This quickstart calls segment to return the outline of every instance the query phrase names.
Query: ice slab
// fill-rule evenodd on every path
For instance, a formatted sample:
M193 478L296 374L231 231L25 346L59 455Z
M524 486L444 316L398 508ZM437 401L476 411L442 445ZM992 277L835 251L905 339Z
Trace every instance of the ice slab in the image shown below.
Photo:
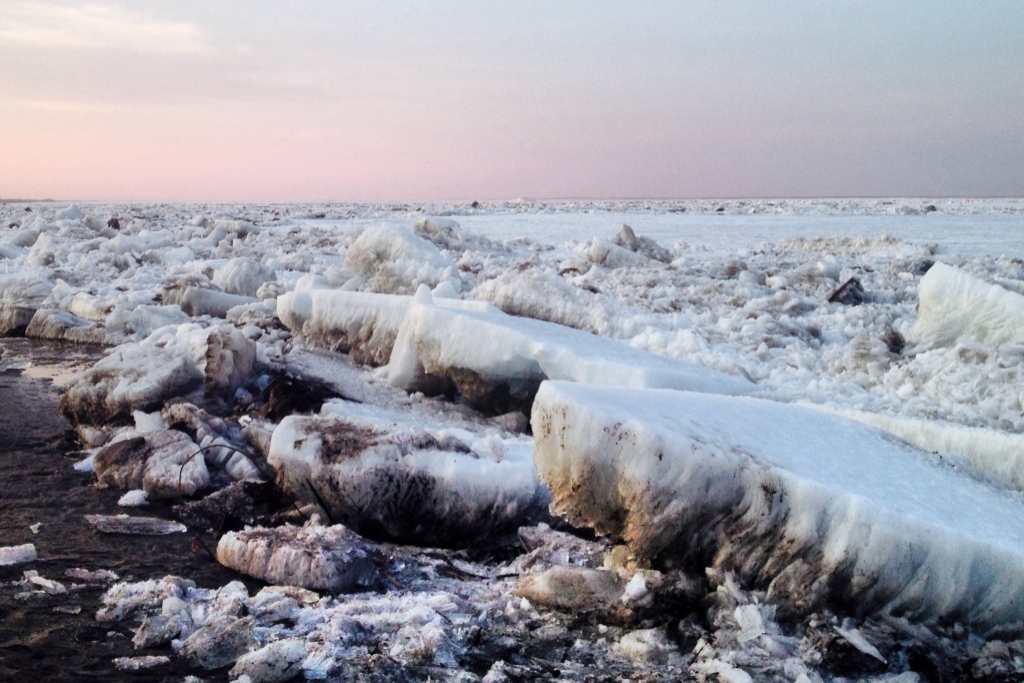
M31 562L37 560L37 552L34 544L29 543L16 546L8 546L0 547L0 566L4 566Z
M532 415L538 473L551 489L554 509L575 523L623 538L635 553L668 561L687 560L736 571L747 580L770 587L770 594L796 611L812 610L823 601L840 601L864 613L885 613L925 621L959 621L980 629L1004 626L1019 628L1024 619L1024 505L1018 497L959 474L948 463L862 424L802 407L749 398L651 390L638 391L546 381L537 396Z
M494 534L513 530L546 505L546 492L537 483L529 440L468 433L457 429L428 429L415 416L385 409L357 405L345 407L344 413L314 417L288 416L274 430L267 461L278 472L277 482L292 495L307 502L323 505L332 519L364 535L412 543L450 546L484 539Z
M910 331L910 340L926 348L953 345L959 337L967 336L985 344L1024 343L1024 297L1001 286L987 283L956 268L942 263L935 263L921 279L918 290L919 296L918 317Z
M923 450L951 457L955 463L961 464L972 470L981 477L1019 491L1024 491L1024 435L1009 433L993 429L968 427L936 421L890 416L851 410L837 410L837 414L883 430Z
M663 388L725 394L747 394L755 388L753 382L692 363L660 356L636 349L615 341L547 322L510 316L491 307L481 310L458 310L435 304L429 293L420 290L404 320L389 363L389 381L395 386L413 390L439 376L451 379L467 403L485 408L499 401L496 394L507 393L513 401L500 406L507 410L516 402L528 406L538 383L545 379L563 380L591 384L639 388Z
M165 399L186 394L202 386L204 377L192 359L179 349L167 349L139 343L120 346L68 384L66 393L61 397L59 408L62 415L74 424L84 423L102 425L120 417L128 417L136 409L147 411L160 408Z
M374 545L365 541L341 525L329 526L307 525L303 527L287 526L269 529L251 528L236 532L229 532L222 536L217 547L217 559L221 564L247 575L276 584L330 592L345 592L369 587L376 583L384 559Z
M140 535L164 535L174 533L183 533L188 530L184 525L157 518L143 517L132 517L125 514L111 516L107 515L85 515L86 521L99 531L103 533L110 533Z

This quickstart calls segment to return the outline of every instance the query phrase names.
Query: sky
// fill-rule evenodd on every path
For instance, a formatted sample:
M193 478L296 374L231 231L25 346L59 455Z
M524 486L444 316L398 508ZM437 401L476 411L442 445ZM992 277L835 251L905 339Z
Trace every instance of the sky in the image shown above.
M0 1L0 198L197 202L390 201L543 198L898 196L1024 196L1024 4L1017 0L970 3L941 0L729 1L649 0L639 3L586 0L316 2L309 0L38 1Z

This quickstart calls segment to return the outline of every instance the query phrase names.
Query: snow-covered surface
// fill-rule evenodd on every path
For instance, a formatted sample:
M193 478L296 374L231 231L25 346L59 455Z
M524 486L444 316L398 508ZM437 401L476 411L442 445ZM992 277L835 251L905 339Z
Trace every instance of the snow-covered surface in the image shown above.
M554 508L574 521L623 538L639 555L697 558L734 570L795 602L808 601L814 581L824 597L854 601L862 610L909 615L925 621L952 619L983 628L1024 620L1024 501L962 475L938 458L891 439L866 426L811 409L744 397L724 397L683 392L619 390L547 381L537 396L532 415L538 472L551 489Z

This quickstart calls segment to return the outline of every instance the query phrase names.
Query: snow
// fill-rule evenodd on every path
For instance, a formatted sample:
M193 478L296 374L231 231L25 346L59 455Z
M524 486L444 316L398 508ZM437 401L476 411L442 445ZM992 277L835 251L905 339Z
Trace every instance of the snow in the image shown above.
M713 557L715 565L733 569L793 600L804 599L812 581L823 576L825 590L855 601L862 610L911 615L920 620L957 619L983 629L1024 618L1024 607L1017 598L1024 587L1024 502L960 474L936 457L886 437L864 425L806 408L750 398L650 390L613 389L547 381L538 393L532 414L538 472L551 489L554 507L573 521L622 538L641 556ZM579 489L591 492L586 496L573 495ZM797 585L786 584L801 572Z

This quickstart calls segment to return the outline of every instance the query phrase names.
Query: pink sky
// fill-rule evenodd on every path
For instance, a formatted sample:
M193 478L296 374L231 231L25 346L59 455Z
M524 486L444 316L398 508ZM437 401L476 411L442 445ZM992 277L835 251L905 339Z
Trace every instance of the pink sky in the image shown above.
M994 2L965 16L957 3L921 3L894 9L880 3L838 3L827 10L805 2L767 9L757 4L646 2L641 9L608 2L526 2L494 10L469 2L394 2L371 8L352 3L220 2L10 2L0 3L0 197L164 201L335 201L541 197L629 197L905 195L1023 195L1024 182L1024 11L1019 3Z

